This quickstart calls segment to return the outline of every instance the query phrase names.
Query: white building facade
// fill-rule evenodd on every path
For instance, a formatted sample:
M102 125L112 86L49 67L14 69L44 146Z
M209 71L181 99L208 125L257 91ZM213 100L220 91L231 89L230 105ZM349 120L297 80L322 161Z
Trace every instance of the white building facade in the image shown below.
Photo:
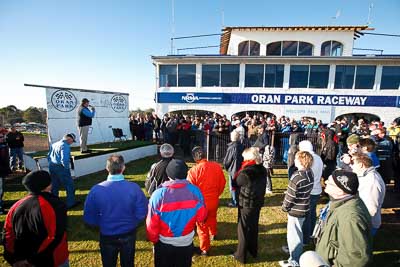
M374 114L387 124L400 116L400 56L353 56L353 40L361 35L363 30L369 30L364 26L318 26L302 27L229 27L224 29L221 36L220 55L192 55L156 56L152 57L156 70L156 111L160 116L169 112L185 110L199 110L213 112L230 116L239 112L252 111L269 112L279 117L283 115L298 119L303 116L314 117L328 123L337 117L349 114Z

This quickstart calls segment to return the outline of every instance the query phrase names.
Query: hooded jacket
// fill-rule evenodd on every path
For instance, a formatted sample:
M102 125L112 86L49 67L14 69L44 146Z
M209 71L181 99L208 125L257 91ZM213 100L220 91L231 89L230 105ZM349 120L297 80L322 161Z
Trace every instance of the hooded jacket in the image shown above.
M372 228L379 228L381 224L381 208L384 200L385 194L386 186L381 176L374 167L370 167L365 171L363 175L358 177L359 179L359 187L358 189L360 197L366 206L372 219Z
M341 267L348 266L367 266L370 262L372 258L372 244L370 218L367 208L359 197L355 196L349 199L336 201L331 202L325 226L323 227L321 237L316 246L316 252L331 266Z

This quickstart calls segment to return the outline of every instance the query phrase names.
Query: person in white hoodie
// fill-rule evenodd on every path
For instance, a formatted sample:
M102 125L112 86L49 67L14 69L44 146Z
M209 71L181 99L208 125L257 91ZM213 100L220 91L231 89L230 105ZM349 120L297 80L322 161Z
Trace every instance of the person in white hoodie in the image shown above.
M353 158L354 165L353 166L353 171L357 174L359 181L359 187L358 189L360 198L362 199L368 210L371 216L372 220L372 236L375 236L377 231L381 224L381 209L385 196L386 186L381 176L373 166L372 161L368 155L359 155Z
M322 194L321 180L323 169L323 162L320 156L314 152L312 143L308 140L304 140L299 143L299 151L304 151L308 152L312 155L313 159L313 163L311 167L314 177L314 182L310 197L310 209L306 216L302 229L303 231L303 244L309 244L310 240L310 235L311 237L316 221L316 208L321 192Z

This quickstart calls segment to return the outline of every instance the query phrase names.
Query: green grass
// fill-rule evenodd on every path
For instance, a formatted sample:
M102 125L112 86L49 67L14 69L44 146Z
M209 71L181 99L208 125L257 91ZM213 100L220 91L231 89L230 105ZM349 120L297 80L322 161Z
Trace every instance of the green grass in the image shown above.
M266 197L264 206L261 212L259 227L259 259L253 259L249 256L249 266L279 266L278 261L288 258L281 250L281 246L286 243L286 213L282 212L280 207L284 191L287 185L286 170L276 170L273 180L274 194ZM234 260L228 255L236 249L237 241L236 229L237 225L237 210L224 206L229 199L229 192L227 185L221 199L218 214L218 239L212 242L211 256L207 257L195 256L193 266L241 266ZM82 217L82 204L80 206L68 212L68 234L71 266L101 266L101 260L98 243L99 235L98 230L85 226ZM398 228L382 228L376 237L374 266L397 266L400 252L400 232ZM136 266L153 266L152 244L146 240L144 224L142 223L138 230L136 246ZM128 164L125 173L126 179L136 182L143 188L146 174L151 164L156 161L156 157L152 157L139 160ZM107 173L101 172L80 178L76 182L76 194L78 199L84 201L88 192L93 185L105 179ZM7 207L26 194L19 178L7 182L4 199ZM0 257L0 266L7 266L2 257ZM65 191L61 191L61 198L65 201ZM5 216L1 215L0 222L4 222ZM195 243L198 247L198 240L196 236ZM4 248L0 247L1 256ZM321 199L321 205L326 199ZM312 249L311 246L305 249Z
M99 155L106 154L112 152L116 152L145 146L154 144L153 142L147 141L140 141L126 140L128 141L113 142L97 144L90 145L87 147L91 150L91 154L82 154L79 147L71 147L71 156L76 159L80 159L90 157L94 155ZM39 151L29 155L35 159L42 158L47 156L48 150L44 151Z

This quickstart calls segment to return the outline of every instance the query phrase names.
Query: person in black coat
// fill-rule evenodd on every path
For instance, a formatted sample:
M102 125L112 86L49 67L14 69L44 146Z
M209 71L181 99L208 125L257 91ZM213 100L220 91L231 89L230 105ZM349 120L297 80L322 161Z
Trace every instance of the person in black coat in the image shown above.
M257 147L251 147L251 148L245 149L243 153L243 160L241 168L235 178L237 184L239 188L238 224L237 230L238 232L238 243L236 251L233 255L235 259L242 263L246 263L246 255L248 251L255 259L258 255L258 228L260 211L264 203L264 197L266 185L266 178L267 172L262 164L262 160Z
M237 207L237 202L238 196L237 192L236 187L233 183L233 179L235 175L240 168L243 160L242 153L244 149L243 145L240 141L240 134L236 131L232 131L230 135L231 141L227 146L226 154L224 158L223 163L224 168L228 171L229 175L229 186L232 198L230 203L228 203L228 206L233 207Z
M5 179L11 172L9 162L9 148L5 140L5 136L4 133L0 132L0 214L4 214L4 209L2 201L3 196L4 192L4 185Z
M338 144L333 140L335 133L330 129L328 129L324 131L324 137L322 140L321 153L320 155L322 160L324 164L324 168L322 176L326 181L332 173L336 168L336 159L338 152Z

